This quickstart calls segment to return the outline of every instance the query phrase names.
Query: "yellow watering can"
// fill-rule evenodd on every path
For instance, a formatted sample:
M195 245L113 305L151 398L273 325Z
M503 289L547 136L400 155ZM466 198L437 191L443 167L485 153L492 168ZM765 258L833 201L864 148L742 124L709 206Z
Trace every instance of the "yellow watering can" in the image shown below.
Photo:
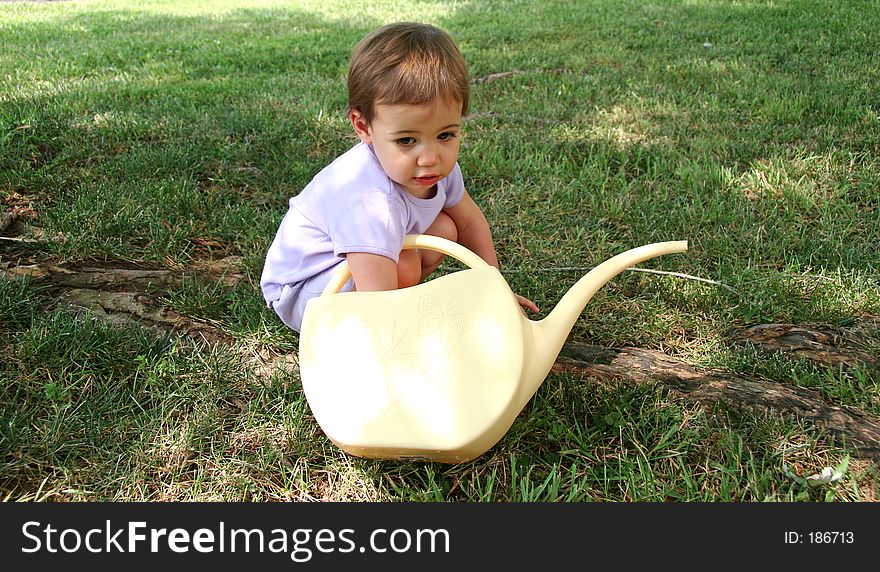
M431 249L453 257L470 267L411 287L391 291L338 293L351 274L344 261L320 297L309 300L304 313L299 344L299 362L303 389L312 412L325 434L344 451L360 457L427 460L448 463L464 462L480 456L499 441L544 380L583 308L599 289L627 267L660 255L687 250L687 240L649 244L620 253L591 270L565 294L553 311L541 321L527 319L502 274L464 246L432 235L407 235L403 248Z

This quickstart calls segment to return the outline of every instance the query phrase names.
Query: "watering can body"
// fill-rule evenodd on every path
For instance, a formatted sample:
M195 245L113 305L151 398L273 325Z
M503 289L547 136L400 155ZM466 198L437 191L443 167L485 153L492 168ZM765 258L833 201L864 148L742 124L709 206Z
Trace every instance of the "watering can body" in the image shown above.
M470 267L409 288L378 292L337 292L351 274L344 262L321 296L308 301L303 319L299 345L299 360L302 384L311 410L326 436L344 451L360 457L427 460L454 464L474 459L497 443L546 377L571 327L593 292L630 264L622 260L593 280L582 278L545 320L535 322L525 317L514 295L499 271L459 244L437 237L425 235L408 235L403 248L429 248L457 258ZM685 241L642 246L641 259L687 248Z

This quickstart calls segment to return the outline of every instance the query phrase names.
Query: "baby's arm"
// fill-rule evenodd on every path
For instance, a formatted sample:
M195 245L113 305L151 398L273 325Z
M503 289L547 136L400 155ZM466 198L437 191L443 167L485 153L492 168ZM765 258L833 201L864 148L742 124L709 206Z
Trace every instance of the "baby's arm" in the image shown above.
M458 232L458 242L478 255L491 265L497 268L499 267L491 233L486 217L465 190L463 198L454 206L444 210L452 219L456 225ZM534 312L539 312L538 308L534 302L520 295L515 295L520 305Z
M397 264L392 259L377 254L358 252L349 252L346 257L358 291L380 291L398 289L398 282Z
M492 266L498 267L498 263L489 226L485 216L467 192L465 191L461 200L454 206L443 210L451 217L456 226L458 234L458 242L475 253Z

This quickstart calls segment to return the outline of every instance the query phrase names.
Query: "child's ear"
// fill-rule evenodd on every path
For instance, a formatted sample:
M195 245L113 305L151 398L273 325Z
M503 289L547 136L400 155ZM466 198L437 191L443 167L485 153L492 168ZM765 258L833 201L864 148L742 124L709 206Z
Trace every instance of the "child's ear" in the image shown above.
M349 119L357 135L364 144L370 144L372 140L371 132L369 124L365 120L363 115L359 110L353 109L349 113Z

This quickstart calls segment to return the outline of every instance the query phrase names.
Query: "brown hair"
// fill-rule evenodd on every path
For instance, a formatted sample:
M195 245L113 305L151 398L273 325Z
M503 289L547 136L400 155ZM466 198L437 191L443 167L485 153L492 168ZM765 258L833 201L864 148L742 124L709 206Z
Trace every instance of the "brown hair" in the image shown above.
M370 33L359 42L352 55L348 74L349 109L359 111L367 122L372 122L375 104L394 105L398 104L421 105L428 104L439 99L448 104L461 104L462 116L467 113L469 98L469 87L467 67L461 53L448 33L430 25L417 23L403 22L384 26Z

